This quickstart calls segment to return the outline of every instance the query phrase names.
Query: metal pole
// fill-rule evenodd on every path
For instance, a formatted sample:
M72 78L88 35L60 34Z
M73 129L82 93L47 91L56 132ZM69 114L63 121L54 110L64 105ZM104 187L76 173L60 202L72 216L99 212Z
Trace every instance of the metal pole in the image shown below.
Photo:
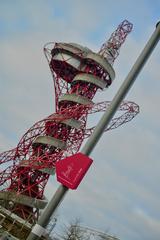
M147 43L145 47L138 58L127 76L122 85L113 99L110 105L110 106L104 114L98 124L95 130L82 149L81 152L88 156L92 151L102 135L107 126L112 118L121 102L124 98L134 82L136 78L142 69L147 60L158 42L160 37L160 22L158 22L156 26L156 28L154 32ZM49 222L50 218L55 211L69 189L66 187L62 185L60 185L58 189L47 206L40 218L38 222L33 228L27 239L28 240L36 240L40 238L45 232L45 228Z
M69 189L66 187L62 185L60 185L45 209L43 213L39 219L37 223L33 228L28 237L27 240L36 240L40 238L44 233L45 235L45 228L48 224L52 215L56 210L59 205L63 199L66 193Z

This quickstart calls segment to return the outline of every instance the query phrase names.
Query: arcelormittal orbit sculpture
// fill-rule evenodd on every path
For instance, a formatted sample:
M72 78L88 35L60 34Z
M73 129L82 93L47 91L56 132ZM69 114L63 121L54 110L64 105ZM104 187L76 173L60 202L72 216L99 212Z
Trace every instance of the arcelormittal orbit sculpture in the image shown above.
M108 41L103 44L99 52L95 53L89 49L78 44L72 43L50 43L45 45L44 52L46 56L53 76L55 92L55 100L56 112L52 114L48 117L34 124L22 137L16 148L0 154L0 163L3 168L0 177L0 184L1 188L0 195L0 214L4 216L2 226L7 229L14 224L10 231L15 237L22 227L18 227L19 225L26 229L28 228L35 223L39 215L39 210L44 208L47 202L44 196L44 189L50 175L54 174L54 170L55 162L78 152L84 139L90 136L95 127L88 128L86 125L88 115L106 110L110 103L109 101L98 103L93 103L93 99L98 89L102 90L109 87L114 79L115 75L112 65L117 57L121 46L132 29L132 24L125 20L120 24L116 30L111 36ZM113 129L133 119L139 111L139 107L134 102L123 102L118 109L123 113L111 121L109 126L105 131ZM28 230L25 235L20 238L24 240ZM15 223L17 221L17 228Z

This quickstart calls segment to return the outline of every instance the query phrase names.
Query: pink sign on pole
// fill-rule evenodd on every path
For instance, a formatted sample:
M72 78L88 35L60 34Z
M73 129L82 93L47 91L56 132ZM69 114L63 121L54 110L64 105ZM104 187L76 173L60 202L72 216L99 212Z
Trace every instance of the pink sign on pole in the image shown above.
M56 169L57 181L64 185L65 186L71 189L75 189L78 187L84 176L88 170L93 161L92 159L85 155L81 153L77 153L60 161L56 162Z

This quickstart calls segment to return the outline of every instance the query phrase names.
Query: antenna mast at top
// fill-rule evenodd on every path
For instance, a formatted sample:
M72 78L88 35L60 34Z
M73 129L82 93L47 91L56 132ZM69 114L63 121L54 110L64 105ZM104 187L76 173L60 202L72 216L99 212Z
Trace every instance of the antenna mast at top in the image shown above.
M128 34L132 31L133 26L134 25L127 20L125 20L120 24L119 24L116 30L112 33L110 37L102 46L99 52L100 56L101 55L108 60L111 65L112 65L117 57L118 57L121 45L123 44Z

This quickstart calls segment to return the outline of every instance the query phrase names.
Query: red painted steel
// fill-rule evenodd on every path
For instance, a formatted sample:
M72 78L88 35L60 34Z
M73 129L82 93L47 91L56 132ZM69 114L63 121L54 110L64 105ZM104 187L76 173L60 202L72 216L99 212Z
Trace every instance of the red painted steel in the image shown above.
M100 87L90 82L84 81L73 81L78 74L87 74L99 79L108 87L111 83L110 76L106 69L96 62L91 59L87 59L85 55L87 51L92 51L75 44L52 43L45 46L44 51L46 56L53 76L55 92L55 98L56 112L36 123L26 132L20 140L16 148L9 151L4 152L0 154L0 163L3 168L0 177L0 181L1 191L9 191L14 192L18 195L22 194L32 198L43 199L45 187L50 175L48 170L54 170L56 162L61 160L78 152L84 139L89 137L93 131L95 126L89 128L86 124L88 115L98 112L104 112L111 102L108 101L95 104L91 102L97 91ZM111 36L107 42L103 44L99 54L103 60L105 58L112 64L118 55L119 50L127 35L132 30L132 24L125 20ZM118 109L120 114L122 110L122 115L119 115L111 121L109 126L105 131L113 129L133 119L139 111L138 105L132 102L123 102ZM34 208L13 201L12 203L2 200L2 205L31 223L35 222L39 215L39 209ZM76 95L78 98L74 99ZM66 98L63 97L67 94ZM72 99L69 98L71 95Z

